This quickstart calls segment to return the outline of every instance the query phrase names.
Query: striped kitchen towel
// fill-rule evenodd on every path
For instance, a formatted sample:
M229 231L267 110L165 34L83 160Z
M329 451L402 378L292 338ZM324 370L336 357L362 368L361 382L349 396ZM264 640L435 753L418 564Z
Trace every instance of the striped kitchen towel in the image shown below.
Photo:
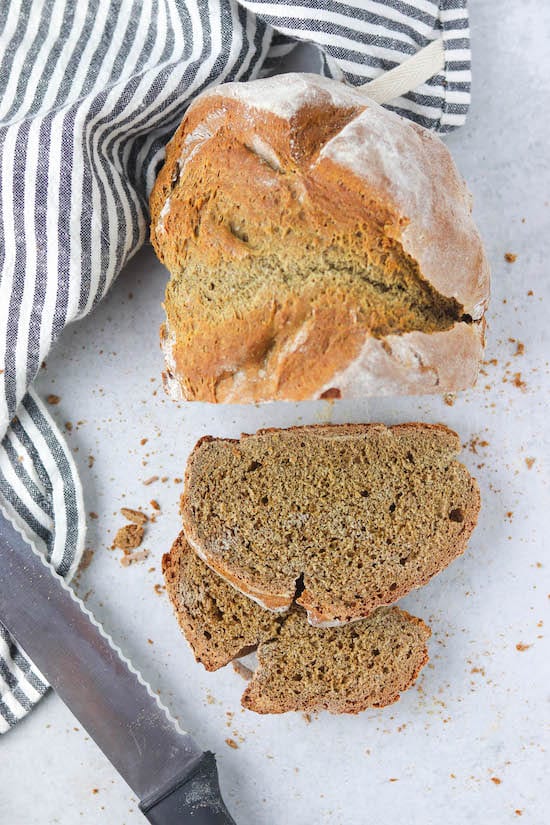
M85 524L82 494L73 460L49 413L30 387L43 360L67 324L86 315L100 301L123 266L147 238L147 198L163 158L164 148L191 99L208 86L232 80L246 80L280 70L282 60L300 40L312 43L320 50L319 71L354 85L365 83L400 65L434 41L442 41L441 62L435 74L410 91L396 89L389 106L402 115L441 133L463 124L469 104L470 60L466 0L181 0L12 0L0 5L0 508L64 576L71 577L82 554ZM46 681L0 626L0 733L14 725L47 690Z

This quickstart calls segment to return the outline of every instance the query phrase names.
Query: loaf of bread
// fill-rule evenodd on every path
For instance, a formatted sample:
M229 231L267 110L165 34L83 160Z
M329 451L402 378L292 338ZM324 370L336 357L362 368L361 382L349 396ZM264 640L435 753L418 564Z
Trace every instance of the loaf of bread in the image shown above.
M379 424L306 426L282 430L265 430L238 440L202 438L188 460L181 504L184 530L189 543L206 563L235 587L267 609L285 612L295 600L305 608L313 624L335 625L367 616L380 606L390 604L427 581L464 551L479 514L480 498L477 483L455 456L461 450L458 435L444 426L414 423L388 427Z
M173 398L217 402L239 402L408 393L444 393L466 388L475 382L484 342L484 315L489 289L488 267L478 232L471 218L471 199L446 147L437 136L370 101L363 91L316 75L293 74L245 83L230 83L205 91L190 107L169 146L151 196L151 237L156 253L172 273L165 297L166 322L160 332L166 359L165 385Z
M197 659L209 670L217 669L236 657L257 648L259 665L243 695L242 702L245 707L260 713L279 713L298 710L311 711L326 709L334 713L357 713L369 707L382 707L396 701L402 692L414 683L420 670L428 660L426 644L431 632L422 621L397 608L380 608L367 619L337 628L314 628L307 621L303 610L295 607L286 614L277 615L263 609L222 580L193 553L182 532L163 559L163 569L168 593L180 625Z

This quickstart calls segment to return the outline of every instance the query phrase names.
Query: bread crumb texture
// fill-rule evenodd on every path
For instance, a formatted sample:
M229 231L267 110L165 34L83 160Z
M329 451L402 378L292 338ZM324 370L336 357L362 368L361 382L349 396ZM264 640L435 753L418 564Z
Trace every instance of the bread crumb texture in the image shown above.
M218 574L270 610L286 611L295 599L306 609L312 623L342 623L370 615L379 606L390 604L427 581L464 551L479 514L480 500L477 482L455 457L461 448L457 434L441 425L407 424L388 428L380 424L307 427L257 432L238 441L204 438L198 443L189 459L181 507L185 534L195 550Z
M356 713L370 707L381 707L395 702L401 693L413 684L428 659L426 644L431 632L422 621L397 608L380 608L367 619L341 627L317 628L309 625L304 610L296 606L283 616L271 613L236 591L206 566L190 548L182 532L162 562L167 590L181 627L197 658L209 670L217 669L236 657L257 648L259 666L255 672L245 674L252 677L242 697L243 706L258 713L309 712L325 709L334 713Z

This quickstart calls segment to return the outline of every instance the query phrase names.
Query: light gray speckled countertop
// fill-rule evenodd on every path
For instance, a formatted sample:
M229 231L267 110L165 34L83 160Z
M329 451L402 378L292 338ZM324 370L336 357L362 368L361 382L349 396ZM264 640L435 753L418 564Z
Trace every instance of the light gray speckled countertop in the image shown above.
M550 682L550 501L549 397L550 125L550 5L536 0L470 0L474 68L473 104L467 125L446 140L475 196L475 212L493 268L493 295L489 318L487 365L478 386L447 407L441 399L396 399L207 410L170 403L160 389L161 356L156 342L166 275L148 248L137 255L99 309L87 320L66 330L37 384L41 394L56 393L63 400L53 411L58 423L73 422L69 437L84 483L87 511L99 514L89 522L88 546L96 552L81 577L78 591L199 742L218 753L224 793L239 825L400 823L404 825L546 823L550 796L548 686ZM189 448L202 433L231 435L275 423L382 420L387 423L416 418L444 422L458 430L467 446L463 458L479 479L485 506L468 552L427 587L403 600L406 606L432 624L431 662L414 688L396 706L346 719L323 714L309 724L299 714L263 718L241 710L238 700L244 684L230 667L210 675L194 662L172 618L165 594L154 591L161 582L160 557L178 532L178 483ZM144 822L131 793L60 701L51 693L18 728L0 740L0 825L140 825ZM119 506L148 507L154 497L162 511L146 535L150 560L124 569L108 547L121 520ZM142 481L154 474L169 479L144 487ZM506 251L518 254L514 265L504 261ZM525 354L516 355L518 340L525 345ZM526 388L513 384L517 372Z

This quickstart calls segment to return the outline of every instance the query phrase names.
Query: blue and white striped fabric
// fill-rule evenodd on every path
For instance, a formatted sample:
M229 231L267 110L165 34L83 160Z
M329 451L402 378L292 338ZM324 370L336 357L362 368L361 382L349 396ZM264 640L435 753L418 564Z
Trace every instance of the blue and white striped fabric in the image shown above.
M208 86L232 80L247 80L275 71L298 40L318 45L324 73L355 85L363 83L398 65L436 38L444 39L445 69L420 87L390 103L395 111L441 133L464 123L470 95L470 59L466 0L249 0L12 0L0 4L0 440L0 507L64 576L71 577L81 557L85 530L82 496L74 463L54 423L30 387L42 363L66 324L86 315L100 301L121 269L147 238L147 198L163 159L164 149L191 99ZM45 681L0 625L0 733L15 724L47 690Z

